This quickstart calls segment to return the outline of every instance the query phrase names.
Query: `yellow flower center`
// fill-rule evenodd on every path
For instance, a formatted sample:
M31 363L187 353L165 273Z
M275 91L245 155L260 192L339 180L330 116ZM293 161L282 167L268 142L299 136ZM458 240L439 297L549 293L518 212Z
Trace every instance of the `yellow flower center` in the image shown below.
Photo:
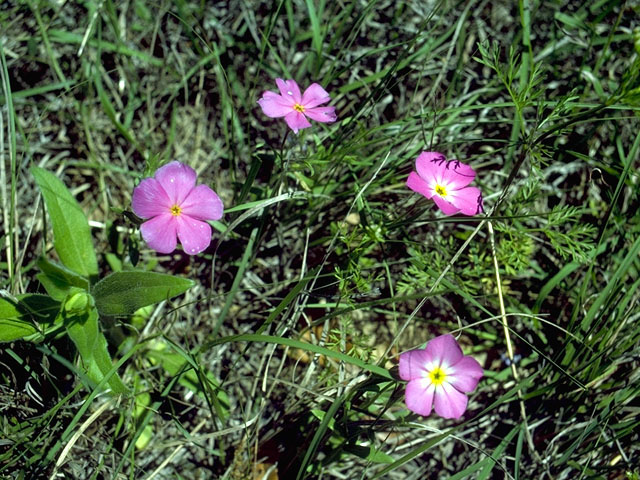
M294 103L293 109L301 113L304 113L305 111L305 107L297 103L295 105Z
M179 216L181 212L181 210L180 206L176 205L173 205L170 209L172 215L177 216Z
M440 386L444 382L447 375L446 374L440 367L435 367L434 369L429 372L429 379L431 380L432 384L436 386Z
M447 196L447 192L445 187L441 185L437 184L436 183L435 191L437 194L443 197Z

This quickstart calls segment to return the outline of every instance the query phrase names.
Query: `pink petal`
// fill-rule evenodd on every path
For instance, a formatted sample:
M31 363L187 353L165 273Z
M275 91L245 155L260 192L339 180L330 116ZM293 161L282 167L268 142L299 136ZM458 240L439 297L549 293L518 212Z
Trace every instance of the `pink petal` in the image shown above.
M285 120L289 126L294 132L294 133L298 133L298 130L312 126L303 114L297 111L293 111L285 116Z
M157 216L168 212L172 205L167 194L158 181L154 178L146 178L141 181L139 185L134 188L132 199L132 208L134 213L139 217L145 219Z
M483 375L483 370L479 363L473 358L469 356L464 356L461 360L451 367L447 375L446 380L448 382L459 391L464 392L470 392L474 390Z
M217 220L223 217L223 206L222 202L216 193L211 188L206 185L197 185L188 195L180 206L182 214L192 217L199 220Z
M196 182L197 176L196 172L190 167L177 161L173 161L158 169L155 174L155 177L160 183L168 195L172 205L180 205L189 193L194 187Z
M263 113L269 117L274 118L283 117L292 111L294 103L292 99L288 99L269 91L266 91L258 102L262 109Z
M443 418L452 419L457 419L461 417L465 411L467 406L468 400L465 394L460 392L446 382L446 381L441 385L436 387L435 392L434 406L437 414Z
M301 104L307 109L315 107L318 105L329 102L330 98L329 94L317 83L313 83L306 89L302 97Z
M415 172L411 172L408 178L406 183L407 187L416 192L421 194L430 200L434 194L434 188L426 181L422 178Z
M438 152L422 152L416 160L416 169L419 175L426 181L430 183L441 183L442 172L446 165L446 157L442 154Z
M157 216L143 223L140 228L143 238L149 247L160 253L170 253L174 251L177 243L176 236L177 222L174 220L177 218L168 212Z
M177 218L177 233L183 248L184 252L190 255L195 255L201 252L207 248L211 241L211 227L206 223L181 213Z
M446 163L443 171L441 180L443 184L447 186L447 189L456 189L464 188L472 182L476 175L475 171L468 165L455 160L451 160Z
M335 107L315 107L313 108L306 108L304 114L310 118L316 121L324 123L328 123L336 121Z
M445 334L434 338L427 343L425 349L434 360L437 361L440 366L446 367L454 365L462 359L463 355L461 350L457 342L453 336L449 334Z
M420 415L427 416L431 413L435 388L428 378L414 379L407 384L405 394L405 402L408 409Z
M283 80L277 77L276 83L283 98L293 98L294 102L300 104L302 99L301 95L300 90L297 84L294 80Z
M399 362L399 371L400 377L404 380L413 380L419 378L423 378L427 376L429 371L434 365L434 360L432 356L423 349L418 349L405 352L400 355Z
M462 213L466 215L475 215L483 211L482 208L482 195L480 190L475 187L468 187L458 190L454 190L448 191L447 200Z
M444 214L449 216L455 214L459 212L459 208L458 208L448 201L444 199L439 195L435 194L432 198L436 204ZM447 194L447 198L451 197Z

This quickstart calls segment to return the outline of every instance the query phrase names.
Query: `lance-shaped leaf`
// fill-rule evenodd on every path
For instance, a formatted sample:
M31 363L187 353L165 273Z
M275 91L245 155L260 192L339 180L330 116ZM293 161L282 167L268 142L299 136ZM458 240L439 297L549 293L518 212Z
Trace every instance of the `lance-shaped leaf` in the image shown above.
M104 379L114 367L107 347L107 341L99 327L99 315L96 309L92 304L93 300L90 295L84 292L74 293L68 299L62 312L67 332L75 345L88 376L93 382L98 383ZM107 381L113 393L123 393L127 391L118 374L114 372Z
M93 287L92 292L98 311L105 315L127 315L132 314L140 308L166 300L184 292L194 285L194 281L165 274L143 271L123 271L113 273L100 281Z
M39 167L33 167L31 171L42 193L53 228L54 246L62 263L68 268L81 275L88 278L96 278L98 273L98 268L89 226L87 219L81 207L62 182L53 174Z
M85 290L89 290L89 283L87 279L67 268L54 262L52 262L43 257L38 259L37 264L41 271L36 276L50 296L57 300L61 301L65 299L73 287L76 287Z
M17 305L0 297L0 342L8 342L22 338L32 334L38 333L29 315L21 311Z
M60 307L60 303L47 296L34 294L24 294L16 297L14 302L0 297L0 342L8 342L27 337L40 331L36 327L36 322L40 324L52 324Z

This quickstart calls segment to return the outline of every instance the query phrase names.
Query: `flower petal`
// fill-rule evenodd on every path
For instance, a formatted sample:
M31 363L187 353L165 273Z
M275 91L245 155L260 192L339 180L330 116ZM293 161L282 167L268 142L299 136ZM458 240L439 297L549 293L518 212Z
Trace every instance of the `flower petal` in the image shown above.
M447 198L453 206L460 210L464 215L475 215L483 211L482 202L482 195L480 190L475 187L467 187L459 190L452 190L448 192Z
M452 419L457 419L462 416L466 409L468 401L467 396L456 389L445 381L443 384L435 389L434 400L434 405L436 413L443 418Z
M311 126L309 122L303 114L297 111L293 111L285 116L285 120L289 126L294 132L294 133L298 133L299 129L307 128Z
M324 123L336 122L337 117L335 113L335 107L315 107L313 108L306 108L304 114L310 118L316 121Z
M266 91L258 102L264 114L269 117L274 118L283 117L292 111L294 103L292 99L283 98L282 96L270 91Z
M434 188L426 181L422 178L415 172L411 172L408 178L406 183L407 187L416 192L421 194L430 200L434 194Z
M195 171L190 167L177 161L173 161L158 169L154 176L160 183L166 192L172 205L180 205L189 193L194 187L196 183L197 175Z
M404 380L413 380L419 378L423 378L427 376L430 369L439 364L434 362L433 356L424 349L417 349L401 353L399 360L399 371L400 377Z
M188 195L180 206L182 214L192 217L199 220L217 220L223 217L223 205L218 195L207 185L197 185Z
M211 228L208 223L196 219L184 214L182 214L177 217L177 234L184 251L186 253L190 255L195 255L201 252L207 248L211 241Z
M157 216L143 223L140 228L141 233L143 238L149 247L160 253L170 253L175 250L177 243L176 236L177 222L175 221L176 217L167 212Z
M416 160L416 169L419 175L426 181L430 183L441 183L442 172L446 165L446 157L442 154L438 152L422 152Z
M449 216L457 213L461 210L445 199L438 195L433 195L432 199L433 199L436 204L444 214ZM448 198L451 196L449 195L446 197Z
M420 415L427 416L431 413L435 388L428 378L411 380L407 385L405 393L405 402L408 409Z
M470 392L474 390L483 375L483 370L480 364L473 358L469 356L465 356L449 369L446 379L456 390L463 392Z
M157 216L168 212L172 205L166 192L158 181L154 178L149 177L142 180L139 185L134 188L132 199L132 208L134 213L139 217L145 219Z
M445 334L434 338L427 343L425 349L433 359L439 362L438 364L444 368L454 365L462 359L463 354L457 342L453 336L449 334Z
M457 190L468 186L474 179L476 175L475 171L468 165L455 160L451 160L446 163L442 173L441 180L442 184L446 186L447 190Z
M318 105L329 102L330 98L329 94L317 83L313 83L305 90L302 97L301 104L307 109L315 107Z
M281 94L285 98L292 98L295 103L301 103L302 99L301 95L300 90L297 84L293 79L285 80L277 78L276 83Z

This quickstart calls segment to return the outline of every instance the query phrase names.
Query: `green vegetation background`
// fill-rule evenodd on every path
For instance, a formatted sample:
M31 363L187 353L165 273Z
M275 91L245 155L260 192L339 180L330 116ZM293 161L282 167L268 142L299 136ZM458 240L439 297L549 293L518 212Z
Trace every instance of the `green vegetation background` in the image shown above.
M53 337L36 345L20 342L2 345L0 355L0 476L11 478L318 478L550 478L637 479L639 459L639 206L640 12L637 3L621 1L312 1L75 1L30 0L0 3L2 256L0 286L4 295L43 291L35 276L38 256L53 256L52 240L30 167L35 164L59 175L90 218L102 274L132 266L184 276L198 284L180 299L102 324L122 378L136 395L118 398L82 388L71 342ZM227 210L208 251L194 259L179 252L161 257L146 248L128 211L133 187L162 164L175 159L191 165L221 197ZM396 368L398 354L444 332L452 332L487 371L460 423L416 416L406 410ZM484 217L447 218L403 184L422 150L437 150L474 166L494 235ZM316 81L329 90L340 121L291 134L283 121L265 118L256 102L264 90L275 90L274 77L295 78L303 88ZM511 367L507 343L512 344L518 362Z

